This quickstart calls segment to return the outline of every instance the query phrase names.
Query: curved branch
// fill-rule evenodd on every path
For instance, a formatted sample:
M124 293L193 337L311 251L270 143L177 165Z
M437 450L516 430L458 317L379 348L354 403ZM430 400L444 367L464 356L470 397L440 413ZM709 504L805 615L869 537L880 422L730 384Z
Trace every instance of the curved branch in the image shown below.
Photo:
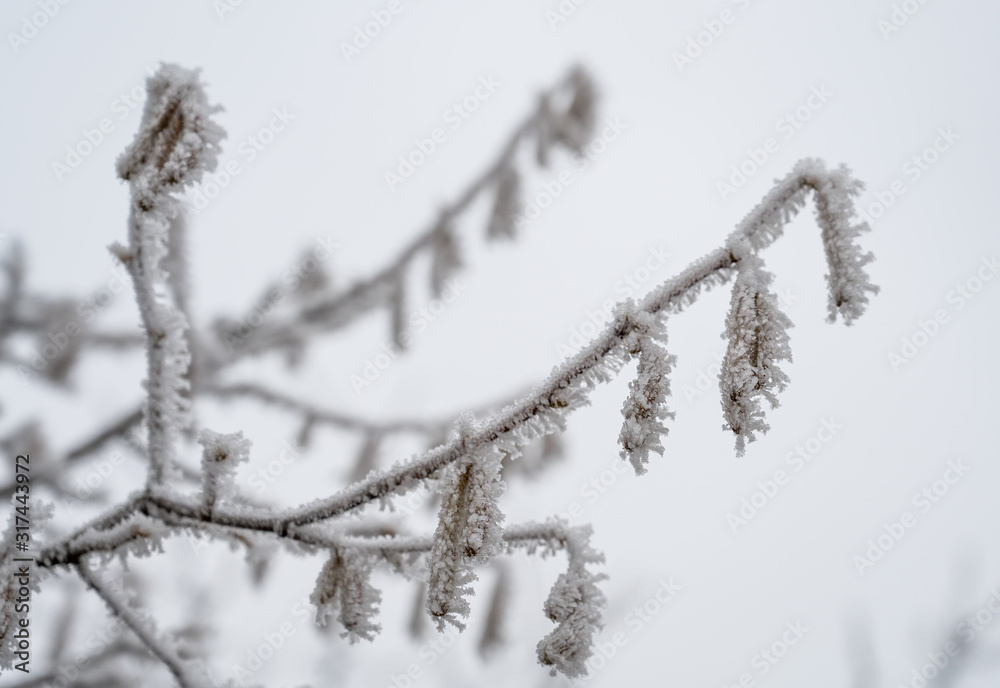
M597 383L609 381L625 362L620 349L623 341L636 327L636 321L620 314L587 346L567 361L556 367L547 379L529 396L507 407L471 434L398 464L387 472L374 474L326 499L299 507L281 515L272 515L268 520L281 533L289 528L335 517L394 492L401 492L438 472L442 468L486 445L499 444L515 449L540 436L562 428L565 415L586 402L586 397ZM744 239L758 252L781 236L784 226L804 205L806 192L811 189L822 202L817 204L820 208L837 204L848 217L853 214L850 198L860 190L860 185L851 182L845 167L828 173L820 161L804 160L764 198L728 238L726 245L708 254L648 294L638 306L644 313L665 317L678 312L695 301L702 290L724 283L730 278L739 257L734 248ZM863 297L865 290L876 291L864 278L856 293ZM838 198L830 200L831 186L845 191ZM238 514L219 514L224 518L239 520ZM866 228L864 224L853 227L859 232ZM864 306L855 302L854 309Z
M541 137L541 130L553 127L553 112L549 104L555 97L568 90L574 99L581 90L591 88L588 79L579 67L575 67L557 84L540 95L537 107L511 134L494 161L449 204L442 207L438 216L401 249L394 259L373 274L358 280L346 290L301 306L297 312L287 318L263 325L253 334L253 341L231 351L227 360L214 362L218 368L246 356L257 354L297 342L295 332L304 329L306 334L331 331L345 326L383 302L389 291L395 287L412 262L426 251L432 249L438 239L438 230L468 209L484 191L492 186L509 167L518 147L530 136ZM574 122L573 125L581 129L572 136L564 135L543 144L562 143L577 151L582 137L588 137L592 122ZM564 117L592 119L592 112L577 112L570 105Z
M218 525L271 531L281 536L289 536L296 528L342 515L366 504L410 490L445 467L489 444L514 452L536 438L563 429L566 415L583 405L598 383L610 381L626 362L622 342L637 328L636 314L620 307L614 320L576 355L559 365L531 394L508 406L468 434L397 464L387 471L376 471L332 496L283 511L216 508L211 519ZM746 242L758 252L781 236L783 226L803 207L807 190L821 196L830 193L831 185L843 189L858 189L844 168L828 172L819 161L806 160L798 164L739 225L723 246L693 263L688 268L650 292L637 307L643 313L665 317L695 302L702 290L727 282ZM199 504L176 496L159 493L148 496L142 503L188 518L199 518ZM852 212L849 192L836 200L849 216Z

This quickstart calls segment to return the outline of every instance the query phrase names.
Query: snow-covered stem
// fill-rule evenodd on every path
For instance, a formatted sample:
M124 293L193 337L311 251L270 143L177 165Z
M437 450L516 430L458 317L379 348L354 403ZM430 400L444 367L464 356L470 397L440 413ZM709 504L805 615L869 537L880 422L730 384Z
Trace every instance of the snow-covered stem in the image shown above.
M377 471L331 496L290 509L257 513L221 506L215 509L212 520L221 525L271 530L279 535L287 535L292 529L343 515L371 502L408 491L462 458L490 446L516 449L539 437L562 429L566 415L582 405L598 382L606 382L624 365L623 342L638 327L634 320L618 317L577 354L561 364L530 394L504 408L466 435L404 461L385 471ZM668 315L677 313L696 301L702 290L725 283L732 276L737 259L730 248L736 238L745 238L756 251L763 249L780 236L783 225L804 205L806 192L811 189L818 194L823 192L823 182L829 174L818 161L806 160L797 165L740 224L725 245L696 261L678 275L666 281L647 295L637 307L644 313ZM196 517L198 509L193 505L167 495L153 494L145 502L184 516ZM842 169L833 174L847 174Z
M215 169L219 144L225 132L209 118L218 108L210 107L196 72L165 64L147 82L148 97L137 137L117 161L118 175L129 183L131 200L127 248L117 244L111 248L132 276L142 327L147 339L147 397L144 415L148 430L149 464L147 490L161 484L172 461L176 435L188 427L189 391L188 369L191 361L186 335L189 323L176 299L184 300L181 247L176 247L171 257L171 224L179 234L181 207L173 195L199 180L204 172ZM169 258L181 275L172 280L163 264Z

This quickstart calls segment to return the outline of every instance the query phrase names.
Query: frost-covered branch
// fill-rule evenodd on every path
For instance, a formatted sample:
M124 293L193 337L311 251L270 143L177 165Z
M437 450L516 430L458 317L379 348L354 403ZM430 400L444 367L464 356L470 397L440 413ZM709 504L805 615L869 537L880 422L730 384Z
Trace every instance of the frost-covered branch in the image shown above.
M227 345L232 359L284 347L297 347L311 335L341 328L374 309L382 307L398 316L400 303L405 303L407 278L414 263L424 255L431 256L429 280L433 291L439 292L445 282L462 264L454 222L484 194L494 193L493 206L486 234L489 239L512 238L515 234L514 217L520 208L519 190L523 174L517 167L515 157L522 144L531 140L536 148L538 164L546 168L552 152L558 145L579 154L592 135L595 122L596 91L591 79L581 67L575 67L557 85L541 94L538 106L512 133L493 162L450 203L443 206L432 222L401 249L385 266L343 290L312 295L285 317L272 317L244 337L240 334L238 321L224 320L218 323L219 336Z
M172 280L163 263L171 253L170 239L181 207L174 195L200 179L204 172L215 170L220 141L226 134L209 117L220 108L209 106L197 72L166 64L147 83L148 97L137 137L117 162L118 176L129 182L131 202L127 248L117 244L111 248L129 271L136 294L142 326L147 338L147 367L145 419L148 431L149 470L147 489L159 485L173 460L174 443L179 432L188 427L190 352L185 334L189 324L177 298L182 295L176 278ZM171 262L177 271L179 248L175 247Z
M451 441L366 478L328 498L288 510L254 509L217 504L208 515L196 499L155 493L134 498L131 512L147 514L152 520L178 525L210 522L213 526L271 532L283 538L302 541L310 526L351 512L366 504L401 494L449 470L438 531L431 549L429 608L431 613L454 623L467 611L463 598L472 579L471 564L495 551L495 531L503 516L495 507L496 490L493 485L498 452L516 455L528 443L564 428L567 415L583 405L598 383L610 381L632 355L640 355L640 382L631 420L643 433L640 444L653 449L666 414L655 410L665 397L668 356L655 348L644 365L641 354L664 340L663 320L694 302L703 289L722 284L743 266L744 277L737 280L734 304L749 303L741 294L767 288L756 254L780 236L784 224L802 207L809 189L819 196L843 189L856 194L856 185L829 182L829 178L848 179L845 168L829 172L817 161L803 161L753 210L723 245L653 291L637 305L620 306L612 323L578 354L558 366L531 394L508 406L481 424L462 420ZM785 381L767 362L779 358L784 340L763 326L780 328L785 322L759 307L747 325L741 314L728 324L737 345L730 366L745 358L761 395ZM136 523L125 512L103 520L108 530L102 535L89 530L44 552L40 561L46 566L66 564L93 548L108 551L135 541ZM569 610L562 601L569 598L596 599L593 579L572 568L548 608L551 617L576 639L590 612ZM557 644L540 651L541 658L568 673L576 670L578 650ZM874 290L858 265L854 264L856 294ZM635 449L636 428L626 433L626 451ZM841 213L849 214L850 205L840 198ZM864 302L855 300L854 318ZM778 353L762 355L769 345ZM639 473L645 461L633 461ZM592 556L582 549L583 562ZM829 198L823 208L834 207Z
M642 320L648 316L664 319L695 302L703 290L729 281L743 253L734 254L733 247L745 241L753 252L760 252L780 236L784 226L802 207L810 190L819 198L833 194L823 202L822 208L840 207L840 225L859 233L866 225L849 223L854 210L851 200L860 190L843 167L828 172L820 161L806 160L797 165L740 224L723 246L702 258L652 291L636 307L641 319L620 308L615 319L580 352L558 366L531 394L508 406L468 434L396 465L387 471L377 472L332 496L285 512L261 516L222 512L219 517L236 522L268 523L280 534L291 528L335 517L394 493L403 493L435 475L444 468L482 449L493 447L512 453L541 436L564 430L567 415L587 403L587 397L599 383L607 382L622 369L630 353L625 344L641 328L649 327ZM855 262L830 268L853 278L849 292L855 295L852 301L841 301L841 307L849 303L855 318L867 303L866 292L877 292L861 268L869 259L859 254ZM831 293L831 303L841 297Z
M215 387L214 394L225 394L214 381L222 371L248 355L290 346L296 351L313 334L347 325L365 312L383 306L385 284L398 289L393 296L404 298L403 288L412 263L426 252L432 257L430 281L436 293L462 265L455 221L481 195L494 190L497 196L487 232L488 238L497 238L496 226L511 222L518 201L511 193L512 178L521 179L513 159L520 145L534 137L536 149L548 151L559 144L578 153L593 131L595 93L592 82L582 69L576 68L540 98L540 104L515 130L492 163L449 204L431 226L416 235L387 265L345 290L335 290L322 279L303 287L292 315L265 323L248 339L223 326L218 332L228 345L226 352L197 336L190 321L185 239L187 230L174 194L214 162L221 132L206 119L215 109L208 106L195 73L169 66L150 82L150 98L136 141L120 160L120 174L127 175L134 197L150 208L134 211L129 223L133 230L148 221L154 236L145 242L157 249L137 252L132 245L114 248L134 279L136 270L156 273L157 298L140 311L165 327L155 329L152 338L125 334L103 334L82 326L79 336L67 336L68 345L41 369L52 381L63 382L83 347L129 347L146 341L151 380L174 378L176 388L155 384L156 396L71 451L62 459L51 463L50 483L66 462L89 456L107 442L120 437L145 416L150 416L149 437L165 438L172 413L181 425L187 424L193 384ZM4 264L9 286L0 303L0 337L25 329L39 336L39 350L48 343L47 335L65 330L65 320L82 309L87 323L97 314L110 295L95 296L82 305L69 298L53 301L24 294L24 257L15 241ZM161 475L170 466L169 453L157 442L151 442L152 477ZM31 373L31 361L20 361L5 352L0 340L0 357ZM155 268L137 266L148 253ZM338 421L326 413L316 420L336 425ZM167 160L170 145L178 145L174 161ZM193 129L183 135L192 139L185 145L180 127ZM144 287L139 297L148 302L149 289ZM11 485L0 487L0 495L9 494ZM165 173L154 168L161 164L169 167ZM197 161L198 146L206 157ZM544 137L542 130L558 135ZM183 165L193 165L185 174Z
M131 185L128 245L111 248L132 278L146 341L147 399L140 413L146 424L149 468L145 489L41 549L35 560L41 569L73 568L185 687L202 684L175 649L101 582L89 563L161 552L164 538L177 535L225 541L248 548L258 564L279 543L294 553L324 555L312 596L320 624L335 616L351 641L372 639L380 628L374 619L382 596L370 581L376 564L426 582L425 609L442 629L447 622L463 629L478 569L513 547L544 555L564 550L569 560L543 607L556 626L537 648L539 662L569 677L583 676L605 600L597 585L604 576L591 570L604 559L589 544L590 527L572 528L559 521L503 528L504 462L514 462L531 443L540 442L542 457L553 455L554 437L601 383L609 382L635 357L638 367L622 411L621 456L644 474L652 453L663 454L674 356L667 349L667 319L695 302L702 292L736 277L725 332L729 346L720 377L725 424L736 436L738 454L766 428L759 398L774 404L788 381L776 362L790 359L786 330L791 324L777 307L761 255L813 193L828 264L829 312L849 324L862 313L874 288L864 270L872 255L862 253L855 240L867 227L854 219L853 200L861 188L844 167L828 171L820 161L802 160L751 212L721 246L636 302L618 304L612 322L578 353L555 367L532 391L477 422L471 413L459 416L451 434L433 448L381 470L375 458L387 433L411 432L438 439L446 424L406 420L376 423L326 409L254 383L222 384L220 372L245 356L285 348L296 352L311 335L346 325L372 309L386 308L396 344L407 345L402 323L408 279L418 257L428 256L431 290L440 290L462 263L454 220L486 192L493 193L488 238L509 238L516 232L513 217L521 203L522 176L515 155L526 141L534 144L537 163L546 165L556 144L579 153L593 131L595 91L582 69L540 96L537 108L515 131L495 161L382 269L339 292L320 280L303 291L282 317L274 316L227 353L191 332L183 241L185 232L176 195L214 166L222 132L209 118L212 112L196 73L166 65L148 81L149 97L137 137L118 162L119 175ZM289 508L256 505L241 492L234 468L250 458L250 442L241 432L221 433L197 426L189 411L196 396L249 397L300 416L302 438L318 423L359 433L362 441L351 484L330 496ZM399 527L357 514L368 505L392 508L397 497L428 484L439 488L438 524L432 536L408 535ZM197 438L202 447L195 490L183 492L165 480L178 461L181 433ZM67 454L84 456L138 424L140 410L127 415ZM233 332L226 326L217 331L224 339ZM10 293L21 294L15 278ZM5 598L0 615L10 612Z

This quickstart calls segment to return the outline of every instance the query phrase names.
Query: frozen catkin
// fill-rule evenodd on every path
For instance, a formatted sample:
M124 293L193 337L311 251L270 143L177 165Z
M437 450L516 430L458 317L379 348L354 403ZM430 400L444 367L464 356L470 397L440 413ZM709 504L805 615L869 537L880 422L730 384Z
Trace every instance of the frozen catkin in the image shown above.
M133 198L143 210L149 210L164 202L167 194L180 190L185 186L199 181L203 173L216 167L220 142L226 133L210 117L222 108L209 105L197 70L188 70L175 65L165 64L147 80L147 98L138 135L117 160L117 172L122 179L130 182L133 189Z
M538 165L545 168L549 165L551 151L556 143L561 143L578 155L582 154L587 143L592 139L596 121L598 96L597 89L590 75L581 67L577 66L572 70L566 83L566 92L557 94L568 99L568 103L561 111L554 107L552 95L544 94L540 97L535 123L536 148L535 155Z
M775 404L788 379L776 363L789 359L788 320L779 310L758 254L776 240L813 191L829 267L830 313L852 323L876 291L862 268L872 260L854 244L866 225L854 222L852 200L861 188L844 167L829 173L820 161L804 160L749 213L725 243L649 293L638 305L630 301L617 308L614 320L560 364L528 394L505 405L483 423L463 415L452 438L440 439L441 423L414 421L374 424L256 385L222 385L227 367L246 358L230 347L228 356L190 327L180 193L216 166L222 130L215 124L197 73L166 64L148 82L148 97L137 137L118 161L118 174L131 187L128 244L111 247L134 283L148 361L145 404L65 457L83 457L118 436L149 461L146 486L117 505L33 552L35 571L75 570L151 655L163 662L184 688L202 685L184 649L139 616L139 610L95 573L107 564L162 552L165 537L181 535L247 545L249 566L258 580L279 543L296 555L318 551L326 555L311 595L319 625L335 617L351 642L374 639L381 596L370 580L377 565L410 578L426 562L426 585L417 602L443 630L449 624L464 630L477 570L505 549L568 555L568 567L556 580L542 608L555 627L537 644L537 658L547 668L571 678L585 675L606 602L597 584L606 577L593 569L604 558L589 546L590 527L572 528L559 519L504 528L502 460L530 475L553 463L570 413L588 404L597 386L609 383L634 357L638 366L622 410L621 453L639 475L647 471L650 451L662 454L674 357L667 350L666 320L692 305L707 290L735 280L724 336L729 342L720 377L726 428L735 433L738 453L766 428L760 399ZM585 72L576 69L569 78L540 96L538 107L517 129L492 164L388 265L338 294L317 273L305 278L285 316L259 328L250 354L286 349L296 355L311 335L344 326L370 309L387 309L395 342L404 344L407 278L418 255L431 258L431 289L439 297L461 261L453 223L476 202L493 203L489 238L513 238L528 168L523 164L529 145L543 167L560 147L583 156L595 125L596 90ZM201 495L188 495L169 488L168 471L183 465L174 448L193 430L191 400L210 394L244 393L301 415L300 443L306 444L313 426L335 426L363 435L351 486L289 509L256 505L234 488L235 472L249 458L250 442L240 433L202 432ZM55 331L78 311L73 302L44 300L24 293L22 260L17 250L0 268L10 287L0 302L0 320L27 330ZM18 597L35 588L40 577L23 574L15 550L19 533L12 522L0 545L0 669L10 669L20 649ZM442 494L434 536L415 535L364 510L433 483ZM501 642L510 593L517 588L500 568L479 647L487 654ZM391 434L416 432L435 438L428 450L388 467ZM48 455L30 428L0 439L0 445L38 455ZM79 336L48 368L51 379L61 379L84 339ZM47 509L32 502L32 526L39 529ZM130 436L144 417L148 443ZM106 685L102 677L80 676L80 684ZM200 365L192 365L190 342L197 342ZM253 311L267 310L274 290ZM219 333L237 333L242 327L223 325ZM527 460L513 461L527 447Z
M764 434L768 429L760 402L762 396L774 409L778 404L776 393L782 391L788 383L788 376L777 366L780 360L792 361L787 331L793 324L779 309L776 298L769 288L773 276L763 269L763 261L750 249L749 241L731 242L731 249L737 257L737 276L733 287L730 308L723 337L729 339L719 376L725 427L736 435L736 455L743 456L746 443L754 441L757 433Z
M370 578L375 562L371 557L348 548L334 548L320 573L310 600L316 607L316 623L323 627L334 614L345 630L341 635L353 643L363 640L372 641L381 630L381 626L373 621L378 613L381 600L381 593L371 585Z
M406 295L405 286L405 274L399 274L394 281L388 294L388 303L392 341L401 349L406 349L409 342L406 329L405 314Z
M595 128L598 96L596 86L587 72L582 67L577 67L570 73L569 84L572 90L572 99L559 124L559 138L566 146L579 155L583 153L585 145L591 140Z
M497 568L497 578L495 583L478 648L479 655L488 659L505 643L505 622L511 599L511 575L507 567L500 564Z
M540 95L535 122L535 159L538 166L546 169L549 165L551 152L556 139L555 135L556 123L551 103L551 97L548 93Z
M203 511L209 515L219 499L231 496L233 492L233 475L238 464L248 461L251 442L243 437L242 431L229 434L224 434L205 429L199 434L198 441L203 448L201 466L201 472L203 481L202 498Z
M603 610L607 601L597 584L608 577L604 574L594 574L587 566L603 562L605 557L591 548L589 541L591 529L588 525L566 530L566 548L569 559L568 570L559 576L544 605L544 612L549 619L557 623L557 627L537 644L537 656L541 665L550 667L551 676L561 673L570 678L580 677L587 674L586 661L592 654L593 635L602 628Z
M664 451L661 439L669 431L663 422L668 418L673 418L675 414L668 409L666 401L670 393L669 375L675 362L676 358L668 353L662 344L666 342L666 330L660 318L636 307L629 301L618 309L617 317L634 325L634 329L625 338L623 345L629 355L638 357L637 376L629 385L629 393L622 410L624 421L619 437L622 458L630 461L637 475L645 474L650 450L662 455Z
M462 259L454 225L450 217L443 213L431 236L431 261L430 282L431 290L435 298L440 298L443 292L446 281L463 266Z
M487 231L487 237L492 240L501 239L513 239L516 235L515 218L521 208L521 186L520 173L511 163L505 163L501 168L497 177L496 197Z
M427 612L437 621L438 629L442 630L446 622L464 630L464 625L457 617L468 617L470 609L466 597L474 593L470 585L477 579L472 570L473 564L484 564L501 548L504 516L497 505L505 486L500 474L502 453L493 446L475 452L452 467L444 482L438 524L428 562Z
M853 198L859 195L864 188L862 182L852 179L847 168L842 166L813 181L816 198L816 217L821 230L829 271L826 277L829 289L828 320L834 322L839 312L846 325L851 325L855 319L861 316L869 302L868 293L877 294L880 289L870 281L864 267L875 260L871 252L863 253L857 243L855 238L870 229L866 222L854 221L855 212Z

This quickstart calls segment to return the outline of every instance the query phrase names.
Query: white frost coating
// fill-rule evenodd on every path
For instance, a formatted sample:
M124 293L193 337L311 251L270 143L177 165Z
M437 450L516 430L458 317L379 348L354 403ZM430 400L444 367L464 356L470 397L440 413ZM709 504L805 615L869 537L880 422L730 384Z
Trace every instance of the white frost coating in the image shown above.
M867 291L877 295L879 288L871 283L863 267L875 260L872 252L862 253L855 240L858 235L871 229L866 223L851 224L855 213L852 197L859 196L864 184L850 178L848 169L842 166L817 180L815 184L817 221L821 228L827 260L830 271L826 276L829 289L828 320L834 322L839 312L848 326L862 315L869 301Z
M220 497L228 497L232 492L233 475L237 465L249 460L250 440L244 438L242 431L229 434L224 434L205 429L198 435L198 442L203 448L201 464L203 480L203 505L210 512Z
M316 623L323 627L334 614L346 630L340 636L348 638L352 644L362 639L372 641L381 630L381 626L373 621L378 612L382 594L370 584L370 578L375 562L371 557L354 549L334 549L318 577L315 588L309 600L317 607Z
M199 181L204 171L215 170L221 140L226 134L209 116L220 111L221 107L209 105L199 78L199 70L188 70L172 64L163 64L155 74L146 80L147 98L138 134L116 162L119 177L131 183L135 200L145 211L154 208L163 200L165 195Z
M832 323L839 312L848 326L862 315L869 301L868 292L876 295L880 289L871 282L863 267L875 260L872 253L863 253L856 242L857 237L871 228L864 222L853 223L856 213L853 200L864 188L863 183L852 178L849 170L844 164L829 172L819 159L804 159L783 179L778 181L775 187L741 223L729 240L742 236L748 238L754 251L758 252L780 236L784 226L805 204L807 190L812 189L815 196L817 222L821 228L826 257L830 271L826 277L829 290L828 318Z
M587 565L604 562L604 557L590 547L589 538L592 532L590 526L567 528L563 527L566 532L566 548L569 558L568 570L559 576L544 605L545 614L558 625L551 633L540 641L537 647L537 654L540 664L551 667L550 673L554 676L559 672L573 679L587 674L585 662L592 654L593 635L602 628L602 613L607 599L597 586L598 582L607 578L606 574L595 574L588 570Z
M787 330L793 324L779 309L775 297L769 288L773 276L763 269L763 261L753 252L746 239L730 241L729 249L738 259L738 270L732 293L731 304L723 337L729 341L719 376L725 427L736 435L736 451L738 456L745 454L745 444L756 439L755 433L764 433L769 429L759 402L762 395L774 409L778 404L776 393L784 389L789 379L776 363L781 360L791 361Z
M403 569L400 554L431 551L429 571L435 597L427 603L440 628L467 615L473 564L486 560L497 550L499 523L504 519L495 502L503 486L498 477L500 456L565 428L567 415L585 404L597 384L609 381L634 354L639 356L639 369L625 417L636 422L622 433L637 472L648 462L648 449L661 451L662 419L671 416L662 404L669 391L666 376L673 360L662 347L662 320L694 302L701 291L735 277L743 299L733 313L746 318L746 295L756 253L777 238L788 219L801 207L810 188L816 192L818 211L829 225L828 258L846 278L831 281L857 286L864 272L845 269L853 249L842 241L851 228L840 220L850 215L850 181L839 182L818 163L802 162L740 225L731 240L649 294L638 306L623 306L614 322L578 353L555 369L535 390L480 425L464 418L456 438L385 470L374 470L356 483L325 499L283 510L234 503L213 505L205 512L202 496L154 489L157 473L170 465L170 432L177 432L181 407L157 404L172 394L183 400L186 348L170 339L184 331L182 295L170 289L165 269L166 222L176 207L169 187L183 182L160 174L156 156L139 157L124 169L134 187L129 247L115 250L133 274L150 350L149 417L151 478L146 490L84 526L80 532L44 549L38 563L45 568L78 565L83 557L102 559L133 550L148 554L168 530L181 530L215 539L237 539L242 531L272 532L290 551L341 550L341 565L353 573L325 571L316 588L330 615L334 598L348 633L363 639L378 629L371 621L379 594L368 584L367 563L345 565L342 558L356 554ZM585 564L601 559L560 526L509 528L503 539L509 548L540 540L570 551L570 569L557 580L544 610L559 626L538 645L539 660L570 676L583 674L604 599L595 585L603 576L590 573ZM379 539L357 536L347 547L340 536L327 535L316 525L441 478L449 482L436 537ZM436 243L424 234L390 266L348 292L354 295L316 313L325 318L341 309L383 306L386 292L417 254ZM483 189L493 189L508 152L453 207L464 208ZM179 660L152 635L133 628L144 644L180 677ZM550 114L531 119L513 139L511 146L540 128L539 118L553 126L581 115ZM762 333L743 329L743 341L758 344ZM153 136L151 150L171 151L169 145ZM772 370L764 386L784 384ZM770 278L757 267L757 280L766 284ZM557 125L548 132L562 143ZM851 299L831 296L839 307ZM750 368L759 375L760 357ZM779 342L783 330L770 337ZM841 283L841 294L852 292Z
M615 316L632 322L635 326L623 341L624 349L630 355L638 355L637 377L629 385L630 392L621 411L625 420L618 440L622 447L621 457L630 461L637 475L645 474L650 450L661 455L665 452L660 438L669 432L663 421L676 415L668 410L666 400L670 393L670 384L668 376L676 360L661 344L666 342L666 330L661 318L656 315L637 309L632 301L628 300L619 306Z
M189 427L190 385L187 375L191 360L185 333L189 325L180 304L171 302L171 284L163 264L171 251L168 244L170 222L181 210L173 194L198 181L205 172L215 169L220 142L225 133L209 116L220 109L209 106L196 72L164 64L147 82L148 96L139 130L135 139L117 161L118 175L130 185L131 205L128 248L117 245L111 249L127 267L133 280L143 326L147 337L146 419L149 430L148 446L150 465L148 484L152 486L161 482L165 471L173 462L173 450L179 430Z
M501 549L503 538L502 524L505 517L497 505L505 486L500 476L502 453L494 446L474 453L456 464L450 471L444 485L438 523L428 563L427 611L436 621L440 631L447 621L462 630L465 626L457 617L467 617L470 610L466 597L474 593L470 584L478 578L472 571L473 564L484 564ZM459 420L459 433L465 436L473 427L471 419L466 417Z

